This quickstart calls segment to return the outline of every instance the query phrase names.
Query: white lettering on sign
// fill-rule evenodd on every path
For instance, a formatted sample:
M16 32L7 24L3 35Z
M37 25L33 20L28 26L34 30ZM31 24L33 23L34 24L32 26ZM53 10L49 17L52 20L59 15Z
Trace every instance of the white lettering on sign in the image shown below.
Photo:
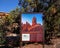
M22 41L30 41L30 34L22 34Z

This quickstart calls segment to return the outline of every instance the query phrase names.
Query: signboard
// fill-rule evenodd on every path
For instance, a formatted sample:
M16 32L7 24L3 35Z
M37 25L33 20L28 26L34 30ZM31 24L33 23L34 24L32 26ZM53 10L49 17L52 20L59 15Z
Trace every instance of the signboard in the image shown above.
M22 34L22 41L30 41L30 34Z

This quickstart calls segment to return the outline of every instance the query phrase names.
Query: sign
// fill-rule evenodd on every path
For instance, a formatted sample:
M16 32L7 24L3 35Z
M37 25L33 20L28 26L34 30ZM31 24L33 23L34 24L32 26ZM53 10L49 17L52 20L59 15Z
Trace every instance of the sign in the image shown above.
M22 34L22 41L30 41L30 34Z

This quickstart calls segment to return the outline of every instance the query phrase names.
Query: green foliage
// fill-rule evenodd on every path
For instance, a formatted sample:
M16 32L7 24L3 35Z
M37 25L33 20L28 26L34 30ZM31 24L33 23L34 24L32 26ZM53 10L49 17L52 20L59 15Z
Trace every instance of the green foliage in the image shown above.
M9 16L6 16L6 20L9 24L13 24L11 23L15 22L15 20L17 17L19 13L19 8L17 6L16 9L15 9L11 11L10 10Z
M0 30L0 44L4 44L5 40L4 36L3 38L4 35L3 30Z
M5 23L5 19L0 19L0 25L4 24Z
M19 9L20 10L17 6L17 8L11 11L10 10L10 15L14 20L16 18L19 13Z
M47 42L47 40L51 41L49 40L55 37L56 39L58 33L59 34L60 33L59 29L60 31L59 27L60 21L60 12L59 8L60 6L56 4L58 3L55 2L54 4L50 6L46 13L45 17L45 21L43 22L45 22L44 27L45 25L45 38Z
M33 1L31 0L24 0L27 2L31 3Z
M8 25L11 25L13 22L15 22L15 20L17 17L19 13L19 10L20 10L18 7L16 7L17 8L11 11L10 12L8 16L5 16L5 18L0 19L0 44L4 44L5 43L5 39L4 36L5 34L3 33L5 32L3 28L4 28L4 26L6 26L7 27ZM3 25L5 25L3 26ZM7 25L7 26L6 25ZM4 32L3 32L4 31Z
M22 0L24 1L20 0L19 1L19 6L21 6L21 12L33 12L35 7L36 9L38 4L39 4L40 0Z

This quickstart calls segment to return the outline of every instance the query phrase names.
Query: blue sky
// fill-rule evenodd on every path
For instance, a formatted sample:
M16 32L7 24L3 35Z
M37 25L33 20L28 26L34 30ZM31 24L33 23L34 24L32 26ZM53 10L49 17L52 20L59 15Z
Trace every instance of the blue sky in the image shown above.
M8 12L14 9L18 6L18 0L0 0L0 12Z
M32 18L35 17L36 17L37 21L37 23L41 24L42 26L43 22L43 18L42 20L43 15L40 13L33 13L35 14L31 13L33 14L28 13L27 15L26 13L21 15L22 23L25 24L27 20L28 23L32 24Z

